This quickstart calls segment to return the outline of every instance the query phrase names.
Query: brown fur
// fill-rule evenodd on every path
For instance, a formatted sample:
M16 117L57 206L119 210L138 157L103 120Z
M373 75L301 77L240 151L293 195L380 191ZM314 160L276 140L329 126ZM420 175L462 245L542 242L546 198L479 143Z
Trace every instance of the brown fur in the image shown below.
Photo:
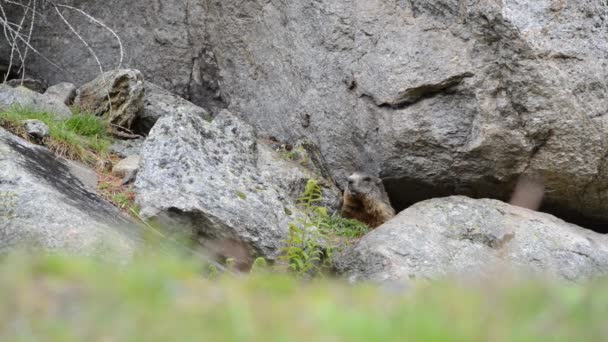
M344 217L356 219L366 224L371 228L376 228L395 216L395 212L391 205L383 186L379 179L368 175L355 173L349 177L349 185L347 185L343 198L342 213ZM361 185L362 179L370 179L366 184Z

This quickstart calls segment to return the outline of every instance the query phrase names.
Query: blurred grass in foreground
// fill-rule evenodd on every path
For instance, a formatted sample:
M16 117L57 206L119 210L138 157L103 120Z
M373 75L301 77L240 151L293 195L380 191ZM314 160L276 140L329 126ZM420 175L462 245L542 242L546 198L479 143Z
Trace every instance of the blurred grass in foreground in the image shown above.
M216 279L204 279L205 268L201 263L181 257L144 254L131 263L121 266L89 258L16 253L0 258L0 341L229 341L472 341L595 341L608 339L608 281L597 281L583 285L538 281L521 282L505 280L501 283L480 285L446 281L418 284L408 290L397 292L369 285L350 286L338 280L327 279L302 283L288 276L259 272L250 276L220 276Z

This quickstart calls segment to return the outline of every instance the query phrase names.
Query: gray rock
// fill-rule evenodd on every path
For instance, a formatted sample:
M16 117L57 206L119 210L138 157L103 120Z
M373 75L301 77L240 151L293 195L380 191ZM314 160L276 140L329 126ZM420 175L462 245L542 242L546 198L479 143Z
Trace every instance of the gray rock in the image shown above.
M70 171L69 167L46 149L30 144L0 129L0 251L5 251L22 246L33 246L44 249L71 253L88 254L97 254L103 252L111 252L112 257L122 259L130 257L140 242L139 229L114 207L87 189Z
M143 137L138 139L117 140L109 147L109 152L113 153L123 158L133 155L139 155L144 141Z
M145 82L144 106L143 111L139 113L133 125L133 130L140 134L148 134L151 129L159 118L175 113L191 113L208 120L212 117L206 110L152 83Z
M202 2L164 1L162 5L143 0L103 2L89 0L69 1L111 26L121 28L128 66L142 70L151 81L199 105L226 106L264 134L292 142L305 136L318 145L334 178L340 183L355 170L383 176L398 208L432 196L457 193L506 199L520 173L541 175L547 185L547 203L558 210L567 209L607 220L608 181L606 123L608 69L603 63L608 52L605 28L605 6L597 1L562 2L550 0L526 1L429 1L309 0L284 2L219 0ZM33 44L45 56L69 68L76 83L92 78L97 69L86 48L74 49L71 33L52 12L45 12ZM119 58L112 36L80 15L69 16L73 25L95 49L104 65L116 65ZM39 77L56 82L67 77L34 55L29 68ZM107 12L108 6L119 7L123 10Z
M22 79L19 78L15 79L7 80L6 84L12 87L17 87L21 86L41 94L44 93L47 88L46 84L42 81L37 79L27 78Z
M42 139L46 137L50 134L50 128L44 122L33 119L23 121L24 127L28 135L34 138L38 139Z
M139 170L140 160L141 158L137 155L132 155L124 159L123 159L113 166L112 171L112 175L117 176L115 177L123 178L130 174L135 173Z
M337 269L352 281L368 280L379 281L402 281L450 276L465 277L483 277L502 269L506 271L520 271L563 278L569 280L578 280L608 274L608 237L565 222L551 215L509 205L500 201L487 199L475 200L460 195L421 202L403 211L396 217L363 237L357 245L336 257L335 262Z
M138 70L130 69L120 69L106 72L78 89L74 104L78 107L85 111L104 118L113 125L129 129L133 121L143 108L144 88L144 83L142 74Z
M71 110L66 105L52 97L32 91L24 87L18 87L14 88L0 83L0 111L16 105L36 111L43 112L47 112L54 115L59 119L64 119L69 118L72 114Z
M56 98L65 104L69 106L73 104L76 94L76 88L74 84L67 82L61 82L50 87L46 90L44 94L51 96Z
M300 167L282 159L268 147L258 143L254 129L226 111L222 111L211 123L196 114L180 112L173 115L161 117L150 133L141 152L142 162L135 185L136 199L141 208L141 215L146 218L155 218L184 234L195 232L203 244L220 240L244 241L252 256L261 256L273 260L278 256L288 234L289 223L295 220L296 211L293 190L310 176L302 171Z

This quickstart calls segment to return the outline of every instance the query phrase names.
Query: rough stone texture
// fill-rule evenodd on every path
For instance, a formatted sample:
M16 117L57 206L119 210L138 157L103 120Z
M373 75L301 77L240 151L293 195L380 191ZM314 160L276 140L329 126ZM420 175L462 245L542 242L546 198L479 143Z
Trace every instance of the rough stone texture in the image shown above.
M113 153L123 158L133 155L139 155L144 141L143 137L138 139L117 140L109 147L109 152Z
M69 118L72 114L71 110L64 104L53 97L52 97L32 91L24 87L18 87L14 88L0 83L0 110L6 109L14 105L17 105L37 111L46 112L53 114L59 119L64 119Z
M37 139L42 139L46 137L50 134L50 128L44 123L38 120L33 119L29 120L25 120L23 123L25 129L28 135Z
M47 95L55 97L60 101L69 106L73 104L76 94L76 88L74 84L67 82L61 82L50 87L43 93Z
M74 104L78 107L97 116L102 116L112 124L121 127L129 129L133 121L136 117L143 109L144 87L144 82L142 74L138 70L130 69L119 69L104 73L93 80L80 87L77 92Z
M226 111L222 111L211 123L197 115L190 113L178 113L160 118L144 144L141 154L142 162L135 185L136 196L143 218L157 218L183 233L196 232L204 245L207 241L232 240L245 242L253 256L263 256L271 260L276 259L287 236L289 223L295 219L296 210L291 196L297 187L306 182L310 175L302 171L300 167L282 159L268 147L258 143L254 129Z
M306 136L318 145L334 177L341 183L352 171L363 171L387 178L387 187L398 209L430 196L453 194L507 198L516 178L523 173L539 174L547 184L547 203L555 212L570 209L591 217L608 218L608 181L606 129L608 40L606 36L607 9L604 1L513 1L401 0L395 1L363 0L243 1L239 0L171 1L73 1L66 2L82 8L120 32L124 41L127 65L141 70L153 82L200 105L226 106L265 134L276 136L282 142ZM41 52L69 70L71 78L82 81L89 78L97 69L86 48L74 49L72 35L52 12L46 12L32 42ZM75 12L67 17L96 51L107 68L117 67L118 51L112 37ZM31 71L52 82L66 77L32 55Z
M141 158L137 155L132 155L122 160L112 167L112 174L117 177L123 178L130 174L135 173L139 170L140 160Z
M190 113L209 120L212 116L204 109L154 84L146 82L144 84L145 90L143 111L136 117L133 127L134 131L141 134L148 134L151 129L159 118L175 113Z
M490 274L500 268L550 275L569 280L577 280L608 274L608 237L565 222L551 215L509 205L503 202L488 199L476 200L461 196L443 198L424 201L405 210L396 217L363 237L357 245L336 257L336 268L353 281L365 280L382 281L401 281L416 278L436 278L450 275L475 277Z
M87 254L111 251L112 256L121 259L130 256L140 241L138 229L114 207L91 192L71 173L68 165L45 149L28 143L0 129L0 251L5 251L12 248L25 245L44 249Z
M12 87L17 87L22 86L31 90L38 93L45 93L47 86L43 81L35 79L30 78L26 78L22 79L20 77L16 79L7 80L6 84Z

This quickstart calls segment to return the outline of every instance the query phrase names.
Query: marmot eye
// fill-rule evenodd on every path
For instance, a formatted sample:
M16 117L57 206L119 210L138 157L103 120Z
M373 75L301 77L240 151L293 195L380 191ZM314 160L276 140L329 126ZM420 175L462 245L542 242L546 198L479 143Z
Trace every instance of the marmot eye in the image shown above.
M354 184L354 181L352 180L348 180L348 184L350 185Z
M364 180L366 182L367 182L371 181L371 177L364 177L363 181Z

